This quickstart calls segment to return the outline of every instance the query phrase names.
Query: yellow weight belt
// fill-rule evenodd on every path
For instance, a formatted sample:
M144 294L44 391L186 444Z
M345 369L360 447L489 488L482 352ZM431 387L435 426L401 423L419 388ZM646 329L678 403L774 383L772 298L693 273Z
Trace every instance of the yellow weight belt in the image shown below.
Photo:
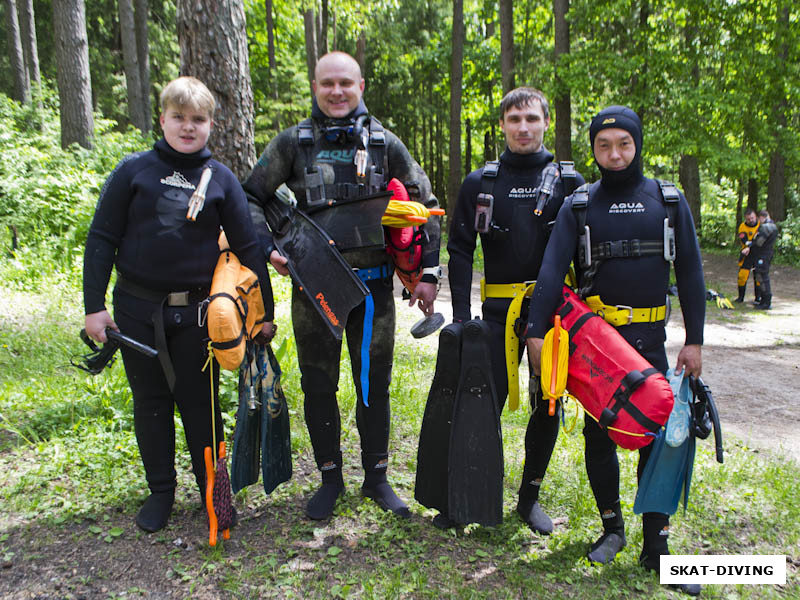
M666 318L666 305L644 308L635 308L624 305L607 305L602 302L599 295L586 297L585 302L592 311L600 316L609 323L617 327L635 323L657 322Z
M512 300L508 310L505 325L505 353L508 382L508 394L509 408L512 412L517 409L519 404L519 380L518 376L519 362L519 338L514 330L514 325L521 313L521 306L524 299L532 294L536 282L528 282L505 284L487 284L484 277L481 281L481 302L489 298L508 298Z

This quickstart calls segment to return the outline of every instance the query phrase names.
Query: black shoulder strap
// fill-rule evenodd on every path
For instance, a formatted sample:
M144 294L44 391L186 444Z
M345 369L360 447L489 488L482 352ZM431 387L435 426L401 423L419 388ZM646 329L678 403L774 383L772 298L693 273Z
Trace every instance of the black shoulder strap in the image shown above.
M374 169L371 170L368 184L371 189L375 191L382 189L386 182L386 175L388 171L385 131L381 123L375 117L370 117L368 151Z
M304 153L306 165L304 179L307 207L310 208L322 205L326 202L324 183L321 171L315 167L313 153L314 141L312 121L309 117L297 125L298 145Z
M492 196L493 198L493 190L494 184L499 172L500 164L500 160L495 160L491 161L487 161L484 166L481 183L481 193Z
M577 186L577 173L575 169L573 161L559 161L560 172L560 176L562 179L564 187L564 197L566 197L573 194Z
M664 226L664 232L663 251L665 260L670 261L674 261L676 256L675 233L674 232L677 219L677 212L680 199L680 194L674 183L658 179L657 180L665 207L667 215Z

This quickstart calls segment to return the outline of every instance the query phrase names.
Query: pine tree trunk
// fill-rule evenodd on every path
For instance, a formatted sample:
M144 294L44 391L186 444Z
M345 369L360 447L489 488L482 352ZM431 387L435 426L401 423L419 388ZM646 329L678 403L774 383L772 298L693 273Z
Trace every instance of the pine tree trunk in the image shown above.
M681 155L679 166L679 178L680 184L689 205L696 229L699 233L701 226L701 202L700 179L698 159L695 155Z
M328 0L322 0L321 7L321 22L318 48L320 57L323 55L328 53L328 33L329 11Z
M153 126L149 55L149 44L148 21L149 13L148 0L134 0L134 13L137 55L139 67L139 77L141 89L140 96L142 98L143 132L147 133L151 131Z
M513 0L499 0L499 15L501 38L501 67L503 95L515 87L514 37L513 16Z
M563 63L568 56L570 51L569 26L566 17L569 7L569 0L554 0L553 4L554 16L554 26L555 44L554 48L556 93L554 104L556 121L555 126L555 153L558 160L572 160L571 131L571 98L568 80L560 76L560 63Z
M757 178L748 178L747 199L747 207L757 211L759 210L758 206L759 184Z
M25 62L28 68L29 78L31 85L37 90L40 88L41 82L40 70L33 3L32 0L18 0L18 12L21 35L21 39Z
M773 220L780 221L786 219L785 196L786 179L785 174L786 159L784 154L785 148L785 131L787 127L787 119L788 105L785 78L779 74L779 79L775 84L776 98L773 109L775 149L772 153L770 160L766 207ZM777 49L778 59L777 64L786 64L788 59L788 45L787 41L789 26L789 6L783 2L779 9L777 40L781 40Z
M449 171L447 197L445 206L455 207L455 205L462 179L461 174L461 117L463 70L463 57L465 33L463 15L463 0L453 0L453 19L451 73L450 81L449 154Z
M74 142L85 148L92 148L93 124L91 83L84 0L52 0L57 72L57 81L60 103L61 145L65 148Z
M208 145L215 157L230 168L241 180L249 173L255 163L253 94L250 76L244 7L241 0L179 0L177 13L178 35L181 52L181 74L197 77L207 85L217 102L213 129Z
M317 47L316 31L314 9L308 9L303 13L304 21L305 40L306 52L306 58L309 82L315 80L315 68L318 54Z
M123 59L128 103L128 114L132 124L141 131L145 131L146 124L143 107L144 101L142 97L142 85L140 79L140 71L132 0L118 0L118 7Z
M467 175L472 171L471 166L472 162L471 141L472 132L471 127L471 122L469 118L467 118L465 124L466 133L465 152L465 166L464 171Z
M22 103L29 103L31 98L30 93L30 82L26 68L16 4L16 0L5 0L5 7L7 26L7 35L10 64L12 71L14 83L14 99Z
M359 33L356 44L356 54L355 58L361 68L363 74L365 70L366 42L366 34L363 28Z

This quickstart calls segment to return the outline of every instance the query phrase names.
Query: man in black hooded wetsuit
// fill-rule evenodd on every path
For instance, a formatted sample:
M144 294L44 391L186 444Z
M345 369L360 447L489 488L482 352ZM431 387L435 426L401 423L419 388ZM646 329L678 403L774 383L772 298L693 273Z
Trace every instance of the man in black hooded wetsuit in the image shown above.
M656 309L647 311L632 311L630 323L617 328L619 333L658 370L665 373L669 367L665 347L665 304L671 261L674 266L686 334L685 345L678 354L675 371L686 369L688 375L700 376L702 366L701 349L705 309L705 291L700 253L691 214L685 198L674 185L643 177L641 156L643 136L641 122L635 112L626 107L612 106L600 112L590 124L590 139L594 155L601 173L600 181L579 190L562 205L544 257L532 298L526 335L528 348L534 366L538 369L544 334L559 303L565 274L573 258L578 272L579 293L584 297L598 294L605 305ZM619 468L615 445L604 430L587 415L584 428L586 469L603 523L604 533L591 547L587 557L593 562L610 563L626 544L624 525L619 499ZM644 567L658 571L661 555L668 554L669 515L660 513L643 513L643 546L639 561ZM589 229L591 264L586 264L588 253L579 240L579 234L585 234L582 220ZM647 446L641 450L637 474L641 475L652 447ZM692 595L700 594L700 585L681 584L681 589ZM669 219L671 230L665 231L665 218ZM582 198L588 202L580 208Z
M393 177L405 184L411 198L430 207L438 206L427 177L401 141L369 114L361 98L365 85L358 62L344 52L332 52L320 58L316 67L311 118L278 134L269 144L244 184L259 237L270 262L281 274L288 275L287 260L277 252L265 222L264 207L276 201L275 192L284 183L295 193L300 210L321 199L340 200L357 198L386 190L386 185ZM362 464L366 474L361 491L384 508L402 516L410 515L407 506L393 491L386 479L390 417L389 394L395 330L395 308L391 282L394 266L381 243L381 247L350 248L342 253L347 263L356 270L370 291L374 314L362 303L347 316L346 335L357 393L356 420L361 439ZM328 330L306 295L294 284L292 292L292 319L303 391L305 417L317 465L321 472L322 486L307 503L306 514L313 519L327 519L344 487L340 443L340 418L337 400L341 343ZM422 227L427 237L422 249L423 274L412 295L411 304L417 303L425 314L432 314L438 279L439 218L432 218ZM367 160L366 177L357 175L356 166L360 156ZM334 204L328 211L341 210ZM371 340L367 335L371 323Z
M492 372L498 398L503 405L509 392L509 373L512 377L512 408L517 407L516 372L524 345L511 358L513 364L507 365L505 326L513 296L525 294L526 284L537 278L550 229L563 200L583 179L572 170L564 173L543 144L543 136L550 124L549 103L541 92L532 88L521 87L510 91L500 103L500 127L506 138L507 147L498 160L468 174L461 187L448 243L450 258L448 265L454 320L465 321L471 318L470 301L473 255L479 233L484 256L483 317L491 329ZM525 461L517 511L532 530L544 534L552 533L553 523L538 503L539 490L557 438L559 414L550 415L537 378L531 380L529 392L532 412L525 439ZM520 317L522 323L527 322L528 299L522 302ZM434 521L437 526L450 525L444 515L438 515Z

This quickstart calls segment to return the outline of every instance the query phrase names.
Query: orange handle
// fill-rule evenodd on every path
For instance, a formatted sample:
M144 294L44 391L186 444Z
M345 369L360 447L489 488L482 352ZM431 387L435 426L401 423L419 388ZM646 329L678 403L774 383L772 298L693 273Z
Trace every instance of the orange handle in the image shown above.
M209 519L209 543L211 547L215 546L217 541L218 523L216 515L213 506L213 492L215 473L212 456L212 451L211 447L205 447L204 452L204 457L206 472L206 486L205 493L206 507Z
M432 208L428 209L431 215L440 216L446 215L445 214L445 210L440 208Z
M402 217L406 220L411 222L422 223L426 223L428 219L426 217L420 216L410 215L409 215Z
M555 399L557 379L558 357L558 351L561 328L561 318L559 314L554 317L553 345L552 352L552 363L550 387L550 397L548 409L548 416L554 416L555 412Z

